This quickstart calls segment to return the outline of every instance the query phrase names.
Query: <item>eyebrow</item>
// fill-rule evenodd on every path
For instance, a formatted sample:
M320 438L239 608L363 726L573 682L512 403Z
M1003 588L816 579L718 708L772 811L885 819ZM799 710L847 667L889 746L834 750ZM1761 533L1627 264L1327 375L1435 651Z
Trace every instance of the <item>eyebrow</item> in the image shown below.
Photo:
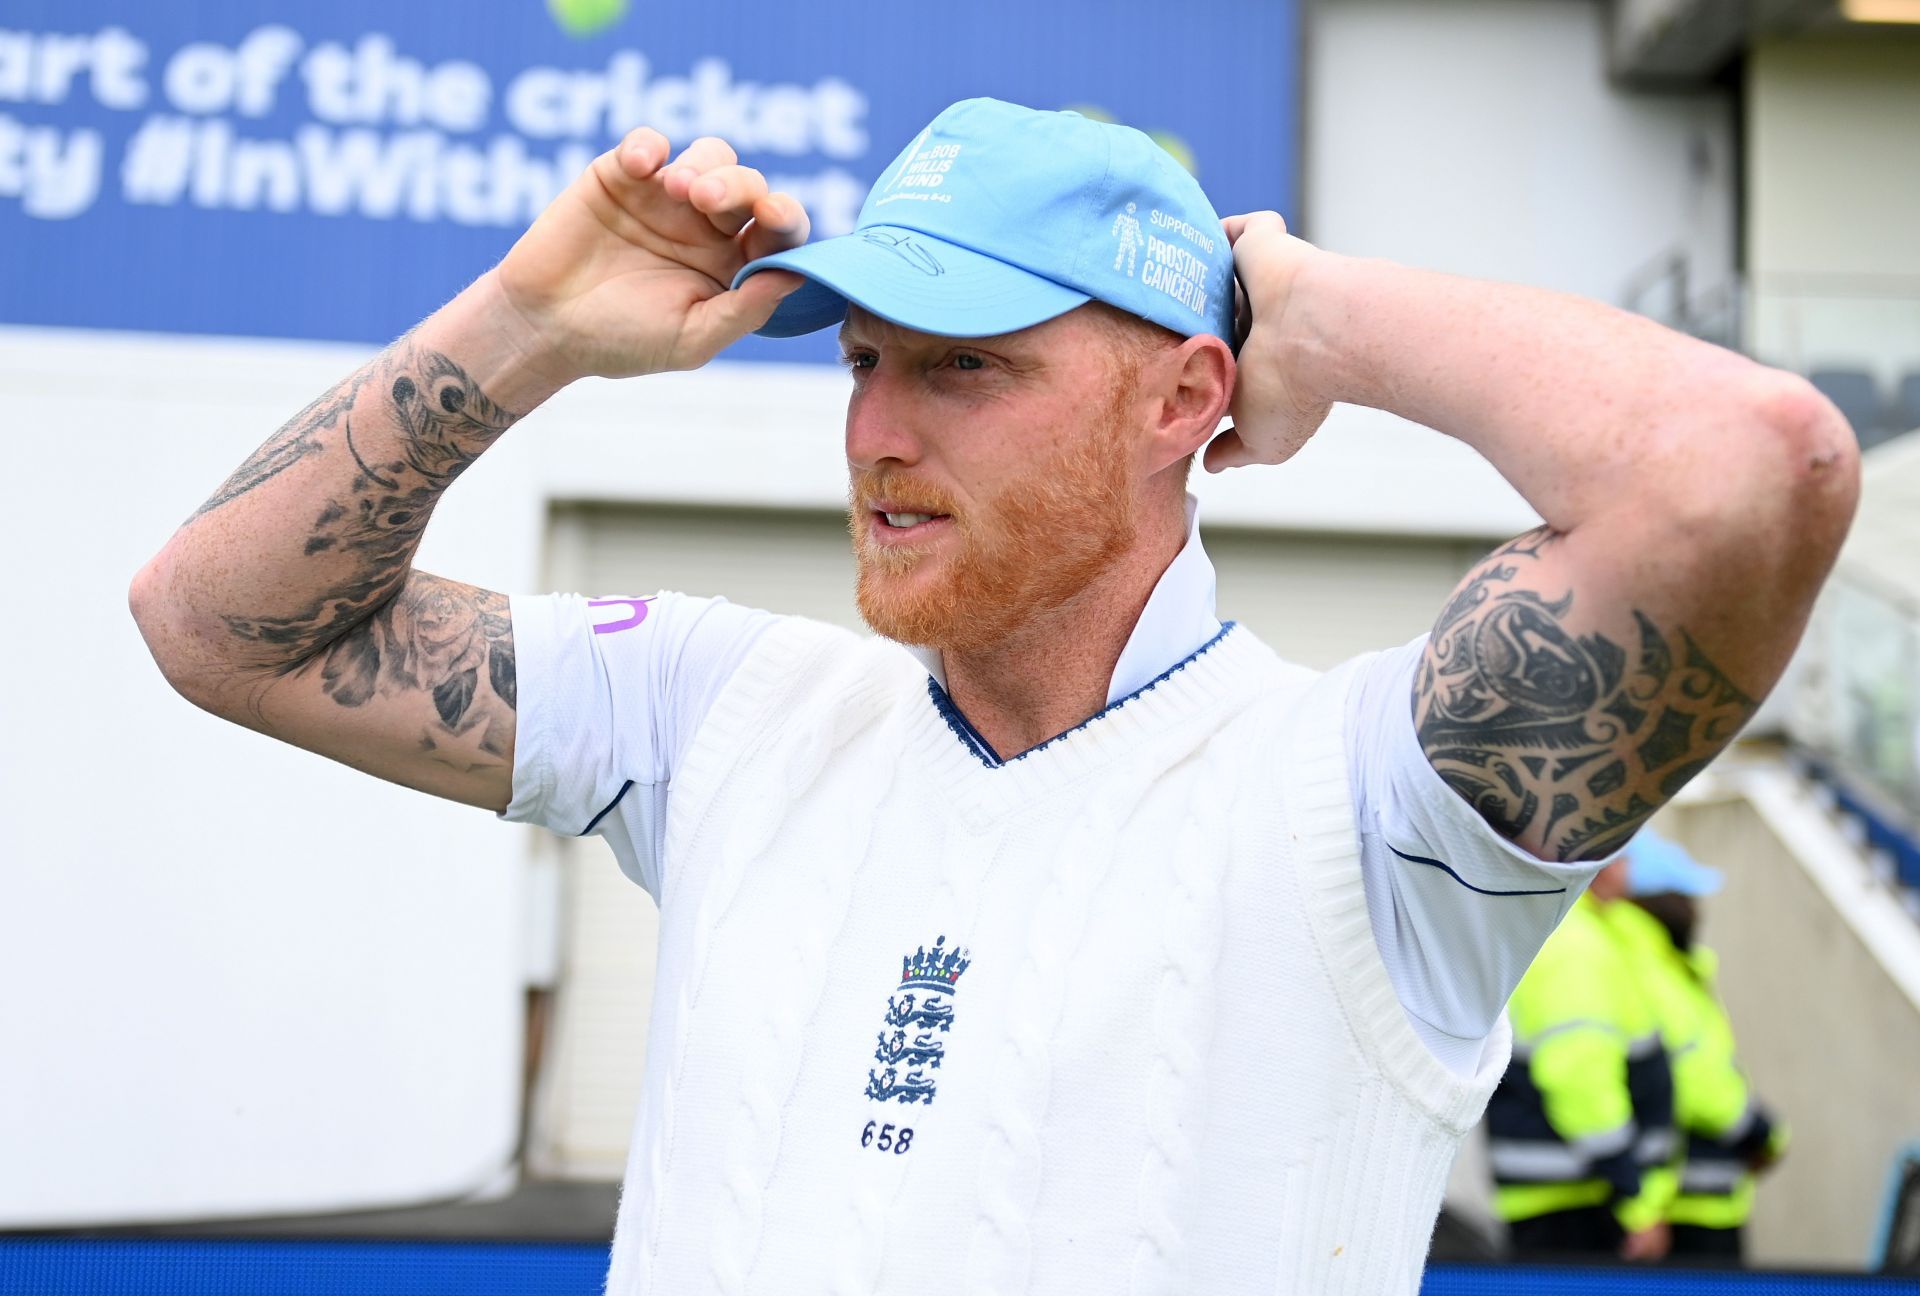
M855 324L853 316L850 312L843 320L838 333L839 340L843 346L853 339L866 340L865 330ZM873 331L881 333L892 332L904 334L912 332L883 318L875 316L870 322Z
M931 334L909 329L875 315L872 320L876 332L885 333L890 332L918 338L931 339L951 345L972 346L982 349L1005 348L1013 334L1002 334L974 337L953 337L945 335ZM837 333L837 340L843 349L852 342L869 340L855 325L850 314L843 321Z

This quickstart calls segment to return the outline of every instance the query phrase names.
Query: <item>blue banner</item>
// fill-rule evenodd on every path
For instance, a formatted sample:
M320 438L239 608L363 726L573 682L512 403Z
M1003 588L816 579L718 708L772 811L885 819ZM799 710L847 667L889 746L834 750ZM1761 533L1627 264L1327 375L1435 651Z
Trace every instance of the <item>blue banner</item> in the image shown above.
M1298 125L1296 0L978 0L962 6L661 5L651 0L422 0L288 5L259 0L104 0L79 4L16 0L0 10L0 322L376 342L403 332L497 259L559 188L632 125L653 124L678 145L716 133L809 206L818 238L849 230L866 187L903 144L947 102L977 94L1101 115L1147 130L1192 167L1222 213L1262 206L1293 214ZM796 343L746 339L730 356L784 361L830 359L831 342L819 336Z

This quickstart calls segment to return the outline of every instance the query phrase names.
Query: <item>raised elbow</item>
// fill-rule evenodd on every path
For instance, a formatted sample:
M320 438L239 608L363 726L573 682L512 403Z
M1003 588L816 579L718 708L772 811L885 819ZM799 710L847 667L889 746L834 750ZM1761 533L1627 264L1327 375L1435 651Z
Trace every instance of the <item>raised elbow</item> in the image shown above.
M148 561L133 577L128 588L128 608L154 661L166 681L182 697L205 710L219 712L217 674L194 648L192 634L175 597L170 593L164 553Z
M1838 551L1857 507L1860 489L1860 452L1856 434L1836 406L1801 376L1767 370L1753 399L1752 415L1770 452L1764 456L1775 474L1773 488L1783 502L1790 527L1804 542L1824 548L1829 558Z
M148 637L148 626L158 620L160 603L158 579L154 571L158 558L147 561L134 575L128 589L128 610L144 637ZM149 637L149 647L151 651L152 643Z
M1688 434L1669 443L1677 450L1653 516L1684 550L1697 553L1718 571L1741 571L1749 581L1801 598L1817 587L1837 557L1854 514L1860 487L1860 455L1856 438L1841 413L1804 378L1740 360L1740 369L1721 373L1698 389L1687 419Z

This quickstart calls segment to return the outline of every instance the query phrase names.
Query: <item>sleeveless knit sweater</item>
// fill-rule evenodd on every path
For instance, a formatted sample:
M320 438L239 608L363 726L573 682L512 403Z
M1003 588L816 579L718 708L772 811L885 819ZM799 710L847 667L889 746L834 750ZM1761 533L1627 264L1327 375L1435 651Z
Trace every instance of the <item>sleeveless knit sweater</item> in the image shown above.
M715 702L676 774L662 859L660 956L642 1103L620 1208L608 1290L615 1296L693 1292L1414 1293L1450 1163L1507 1061L1504 1024L1479 1076L1455 1077L1414 1036L1373 945L1341 741L1349 666L1322 678L1284 662L1236 626L1155 682L1072 731L998 768L982 760L923 673L898 646L795 620L766 633Z

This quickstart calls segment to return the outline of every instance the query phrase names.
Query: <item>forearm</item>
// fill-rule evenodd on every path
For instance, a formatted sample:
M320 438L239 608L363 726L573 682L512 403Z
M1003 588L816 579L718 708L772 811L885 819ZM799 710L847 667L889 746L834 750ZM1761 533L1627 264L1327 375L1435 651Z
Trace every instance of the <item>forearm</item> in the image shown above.
M1801 380L1600 303L1537 289L1461 278L1375 261L1320 254L1303 267L1289 305L1285 335L1298 350L1289 370L1312 377L1317 396L1384 409L1456 437L1486 456L1556 531L1565 532L1611 514L1643 515L1651 504L1668 504L1690 517L1731 499L1759 525L1776 509L1791 509L1795 490L1822 476L1851 450L1845 424Z
M428 519L444 490L513 422L555 389L538 369L490 274L293 418L239 467L136 577L131 597L143 631L169 676L229 680L290 671L366 621L401 589Z

